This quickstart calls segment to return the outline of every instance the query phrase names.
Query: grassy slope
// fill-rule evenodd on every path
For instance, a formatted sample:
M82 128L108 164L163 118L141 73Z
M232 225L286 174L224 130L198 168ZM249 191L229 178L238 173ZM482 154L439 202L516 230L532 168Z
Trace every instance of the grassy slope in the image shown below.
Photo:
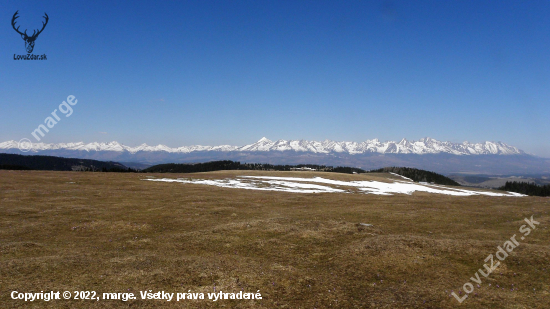
M228 308L369 308L450 308L459 305L453 297L449 297L451 290L457 291L483 265L485 257L519 230L524 218L532 216L541 223L501 265L470 296L460 307L467 308L548 308L550 301L549 198L459 197L423 194L384 196L356 194L304 194L227 189L207 186L142 181L148 174L90 173L23 171L0 171L0 308L25 307L26 303L9 299L10 291L93 290L100 292L133 292L138 296L140 290L175 292L207 292L218 291L231 292L260 290L265 299L258 301L185 301L180 303L140 299L128 302L105 300L99 302L62 300L32 303L38 308L108 308L131 305L143 308ZM239 171L185 174L181 177L220 178L238 175L312 176L318 173ZM317 174L329 178L347 180L377 179L380 175ZM361 221L375 226L360 229L355 225ZM156 174L160 177L177 177L181 175Z

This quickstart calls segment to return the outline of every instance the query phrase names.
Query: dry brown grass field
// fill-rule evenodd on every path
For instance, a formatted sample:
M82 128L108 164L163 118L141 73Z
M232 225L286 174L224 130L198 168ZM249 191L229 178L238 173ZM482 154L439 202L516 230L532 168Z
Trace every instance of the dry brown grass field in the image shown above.
M135 174L72 172L0 171L0 308L363 308L550 308L550 199L533 197L452 196L420 193L387 196L337 193L310 194L232 189L201 185L144 181L147 176L164 177L226 178L238 175L313 176L344 180L387 179L385 175L357 175L298 172L227 171L191 174ZM485 264L484 259L514 235L530 216L540 223L487 278L481 277L482 282L461 305L452 295L452 290L462 297L461 287ZM135 293L137 300L60 300L27 302L10 298L11 291L28 292L53 291L83 291ZM180 301L142 300L138 291L179 293L239 292L261 292L262 300L184 300ZM373 227L357 226L366 222Z

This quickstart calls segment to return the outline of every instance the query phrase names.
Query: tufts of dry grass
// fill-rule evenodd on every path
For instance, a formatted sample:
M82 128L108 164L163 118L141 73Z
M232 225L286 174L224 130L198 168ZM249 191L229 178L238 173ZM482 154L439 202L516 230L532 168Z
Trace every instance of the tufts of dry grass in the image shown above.
M341 180L387 180L386 175L353 175L298 172L227 171L179 175L16 171L0 171L0 308L26 307L32 304L10 299L10 292L16 290L22 292L93 290L99 292L133 292L139 299L126 302L114 300L88 301L63 300L33 302L31 308L106 308L130 306L144 308L447 308L459 306L451 291L457 292L484 263L484 259L518 231L525 217L533 216L540 224L487 279L482 277L482 284L459 307L466 308L550 308L549 198L531 197L462 197L426 194L382 196L358 194L303 194L231 189L189 184L141 181L147 176L166 177L226 178L240 175L317 176ZM181 301L140 300L138 291L149 290L171 292L262 292L263 300ZM372 228L357 223L370 223Z

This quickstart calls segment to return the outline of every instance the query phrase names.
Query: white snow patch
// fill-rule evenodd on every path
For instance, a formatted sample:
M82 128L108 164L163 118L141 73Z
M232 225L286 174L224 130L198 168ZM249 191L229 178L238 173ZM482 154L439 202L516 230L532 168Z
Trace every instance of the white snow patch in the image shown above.
M414 181L413 180L404 176L391 172L389 173L395 176L397 176L410 181Z
M163 182L176 182L180 183L210 185L226 188L233 188L253 190L274 191L301 193L348 193L350 191L338 188L342 186L355 188L361 192L366 194L391 195L396 193L403 194L411 194L414 192L423 192L459 196L485 195L488 196L525 196L521 194L512 192L502 193L484 191L478 191L446 187L441 185L425 184L403 181L398 181L390 183L375 181L341 181L317 177L309 178L287 177L249 176L242 176L235 179L215 179L211 180L199 179L185 179L181 178L177 179L164 178L160 179L143 179L143 180Z
M324 186L312 184L307 184L284 181L270 180L272 181L246 181L239 179L225 179L213 180L191 179L175 179L163 178L161 179L144 179L142 180L165 182L174 182L194 184L210 185L227 188L234 188L254 190L273 191L278 191L300 193L315 193L336 192L345 193L345 190Z

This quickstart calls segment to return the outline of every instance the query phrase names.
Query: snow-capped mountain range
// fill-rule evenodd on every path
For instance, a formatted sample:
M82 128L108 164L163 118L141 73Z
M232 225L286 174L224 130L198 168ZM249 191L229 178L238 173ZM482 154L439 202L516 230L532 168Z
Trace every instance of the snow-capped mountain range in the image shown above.
M281 152L288 151L323 154L334 153L350 154L350 155L371 153L390 154L434 154L445 153L457 155L517 155L526 153L519 149L501 142L468 143L470 142L456 143L440 141L430 138L423 138L417 141L410 141L404 138L399 142L391 141L381 142L377 139L369 140L362 142L340 142L327 140L323 141L291 140L282 140L272 141L264 137L255 143L243 146L222 145L218 146L185 146L173 148L164 145L150 146L145 144L135 147L126 146L115 141L108 143L101 143L95 142L86 144L82 142L74 143L60 143L56 144L34 143L29 153L56 150L84 151L89 152L125 152L133 154L140 152L158 152L187 154L197 152ZM0 143L0 150L13 150L19 148L19 143L14 140Z

